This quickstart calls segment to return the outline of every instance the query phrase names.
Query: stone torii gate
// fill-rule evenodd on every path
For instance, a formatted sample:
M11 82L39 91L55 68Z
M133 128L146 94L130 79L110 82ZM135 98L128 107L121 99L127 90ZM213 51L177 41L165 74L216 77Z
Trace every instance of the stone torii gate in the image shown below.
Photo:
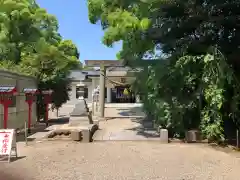
M106 75L106 68L109 67L122 67L123 65L121 60L85 60L85 61L86 66L93 67L100 67L100 83L99 98L100 114L100 118L104 118L105 100L105 93Z
M100 115L101 118L104 118L105 98L105 91L106 73L106 68L109 67L124 67L124 61L122 60L85 60L85 62L86 66L93 67L100 67L100 84L99 97ZM153 66L159 63L163 63L164 64L168 61L163 61L153 60L149 61L149 60L138 59L137 62L137 66L133 64L136 64L134 63L129 63L132 61L129 61L128 65L131 67L137 67L143 69L150 67L148 66ZM122 84L118 82L114 82L112 83L120 84Z

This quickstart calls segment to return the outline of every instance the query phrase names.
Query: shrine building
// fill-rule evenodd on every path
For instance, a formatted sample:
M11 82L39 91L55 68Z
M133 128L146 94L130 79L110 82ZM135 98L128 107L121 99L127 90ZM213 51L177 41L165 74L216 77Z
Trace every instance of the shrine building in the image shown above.
M100 79L101 73L104 73L104 87L105 103L139 103L139 97L135 94L131 92L130 87L131 84L135 79L134 73L137 71L122 65L122 62L118 60L86 60L85 62L86 66L95 68L92 70L75 70L71 71L71 73L69 77L71 82L69 92L70 90L70 101L73 101L79 98L79 96L83 96L88 102L92 102L92 93L94 89L100 86Z

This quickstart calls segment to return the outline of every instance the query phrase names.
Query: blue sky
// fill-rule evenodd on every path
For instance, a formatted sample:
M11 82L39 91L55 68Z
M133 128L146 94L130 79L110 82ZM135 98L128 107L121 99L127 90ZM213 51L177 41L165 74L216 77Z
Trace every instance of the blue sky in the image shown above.
M59 24L59 31L63 38L72 40L77 46L80 53L80 59L82 63L85 60L112 60L116 59L116 53L120 50L121 46L120 43L113 46L113 48L109 48L102 44L101 40L104 33L99 25L94 25L89 22L88 17L87 0L36 0L41 7L46 9L49 13L54 15L57 17Z

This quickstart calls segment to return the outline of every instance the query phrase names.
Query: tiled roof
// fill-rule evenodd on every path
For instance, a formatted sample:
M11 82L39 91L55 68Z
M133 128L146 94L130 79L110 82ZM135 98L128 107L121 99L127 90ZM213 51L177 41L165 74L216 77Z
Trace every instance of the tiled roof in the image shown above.
M72 71L69 77L70 78L73 80L79 81L87 79L88 77L95 76L100 76L100 71L98 70L77 70ZM106 75L109 76L126 76L132 74L132 73L137 71L141 69L133 69L129 67L110 67L106 69Z
M0 93L9 93L16 92L16 87L14 86L0 86Z

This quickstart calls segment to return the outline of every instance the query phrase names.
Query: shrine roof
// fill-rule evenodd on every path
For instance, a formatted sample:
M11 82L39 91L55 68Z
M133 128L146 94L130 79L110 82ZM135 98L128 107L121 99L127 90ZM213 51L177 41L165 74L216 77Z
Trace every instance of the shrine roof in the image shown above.
M89 78L94 77L98 77L100 76L100 72L97 68L96 70L74 70L70 73L69 77L73 83L73 81L75 82L76 80L76 82L80 80L81 81L83 81ZM106 70L106 75L109 76L113 77L114 76L120 77L123 76L128 76L130 72L131 73L137 72L142 70L140 69L142 68L137 68L133 69L129 67L125 66L117 66L113 67L107 67Z
M26 75L18 73L3 69L0 68L0 76L11 77L15 77L15 76L20 77L31 78L29 79L37 80L37 78L33 76Z
M14 86L0 86L0 93L11 93L16 92L16 87Z

